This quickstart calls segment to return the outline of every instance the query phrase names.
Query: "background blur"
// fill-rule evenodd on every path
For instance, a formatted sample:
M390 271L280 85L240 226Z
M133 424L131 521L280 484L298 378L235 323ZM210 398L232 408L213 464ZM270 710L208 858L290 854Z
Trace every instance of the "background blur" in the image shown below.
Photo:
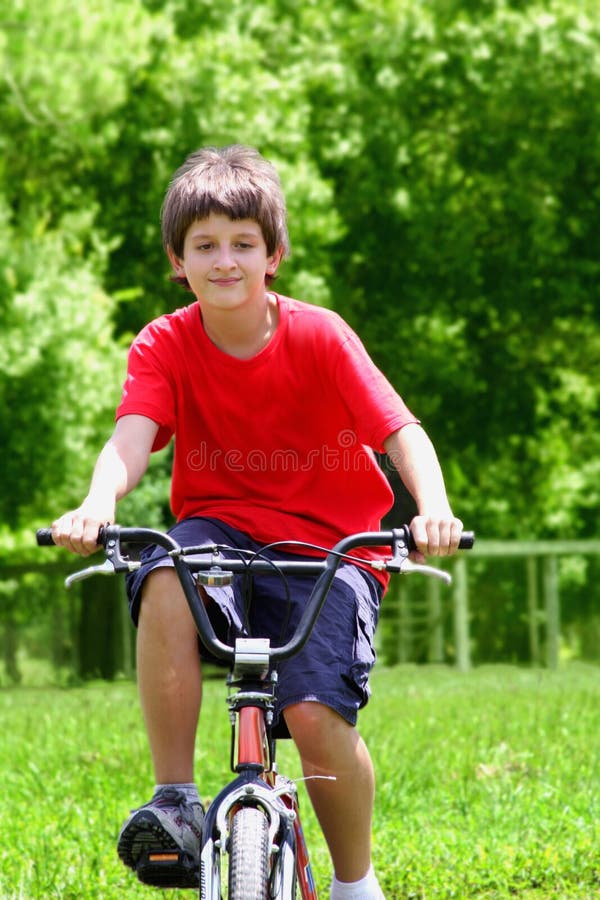
M0 630L3 651L0 684L38 678L111 677L131 669L130 634L114 582L87 582L83 592L67 595L61 586L68 555L35 549L32 532L83 498L96 454L111 431L130 339L151 318L192 300L171 282L159 234L159 210L168 179L189 152L205 144L251 143L277 165L288 200L292 255L279 272L278 291L336 309L348 320L435 441L456 512L483 540L599 539L600 477L600 16L596 0L302 0L145 0L4 0L0 10ZM474 558L469 562L471 643L474 661L530 661L525 575L519 560ZM559 558L563 657L596 658L600 647L600 557L568 554ZM122 524L168 523L169 452L157 455L141 487L120 506ZM452 629L444 640L443 658L453 660Z

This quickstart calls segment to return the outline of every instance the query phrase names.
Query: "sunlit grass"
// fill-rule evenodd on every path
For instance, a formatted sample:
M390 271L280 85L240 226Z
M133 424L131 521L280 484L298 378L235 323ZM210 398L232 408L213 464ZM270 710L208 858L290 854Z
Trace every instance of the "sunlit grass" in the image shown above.
M464 676L447 669L403 667L378 671L373 679L374 700L361 715L361 730L370 747L378 775L378 796L374 830L374 859L388 900L429 900L478 897L490 900L564 898L591 899L600 895L599 802L600 669L573 664L557 673L500 667L483 668ZM0 745L1 795L0 898L52 898L120 900L153 896L117 861L115 839L129 808L147 800L154 783L134 685L127 683L70 689L20 689L0 691L2 722ZM229 729L221 681L209 681L206 686L197 762L201 792L210 798L229 777ZM321 895L327 898L330 870L326 850L307 802L303 797L303 817ZM301 774L294 748L287 742L280 747L280 768L291 776ZM191 897L189 892L162 891L165 899Z
M375 827L377 862L390 897L505 897L518 896L591 898L600 894L599 797L600 671L576 667L556 673L499 668L482 669L465 677L446 670L381 672L377 684L377 700L364 717L363 731L374 751L380 776L377 818Z

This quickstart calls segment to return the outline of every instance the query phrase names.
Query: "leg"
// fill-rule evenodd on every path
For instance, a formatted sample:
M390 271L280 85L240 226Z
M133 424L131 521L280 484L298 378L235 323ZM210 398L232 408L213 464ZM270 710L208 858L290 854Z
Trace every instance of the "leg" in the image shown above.
M117 847L120 858L129 867L135 870L141 882L161 887L197 888L199 881L199 851L203 813L197 793L192 798L179 787L192 783L195 737L201 699L201 675L195 626L174 571L169 568L157 568L144 581L138 624L138 680L140 697L150 745L157 784L164 786L155 793L151 801L133 812L121 830Z
M307 789L330 851L336 876L341 882L355 882L363 878L369 870L371 862L371 831L375 781L372 763L367 748L357 730L330 708L318 703L306 702L289 706L284 713L289 730L299 750L305 775L336 775L336 781L308 780Z
M158 568L149 574L144 584L138 625L137 650L138 686L154 767L157 784L187 783L193 781L193 766L195 739L201 701L201 666L198 651L196 628L175 572L169 568Z

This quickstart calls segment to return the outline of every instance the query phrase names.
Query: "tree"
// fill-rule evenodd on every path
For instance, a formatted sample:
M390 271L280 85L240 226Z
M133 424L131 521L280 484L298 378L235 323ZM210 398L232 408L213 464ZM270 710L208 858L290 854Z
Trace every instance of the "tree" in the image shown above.
M438 3L426 7L418 3L361 4L339 42L329 46L312 75L313 154L332 183L345 234L337 246L335 304L359 327L375 357L424 420L446 460L451 491L463 512L482 532L509 536L589 533L597 500L599 352L597 229L595 225L600 164L598 153L600 28L598 20L570 3ZM369 42L362 40L364 16L369 18Z
M18 233L6 214L0 226L0 330L0 444L5 488L0 499L1 520L14 528L36 519L43 521L82 494L88 467L84 457L87 447L107 431L107 412L112 409L124 368L124 353L113 340L111 316L113 304L101 287L102 246L82 248L89 240L87 213L64 215L55 231L47 229L43 220Z

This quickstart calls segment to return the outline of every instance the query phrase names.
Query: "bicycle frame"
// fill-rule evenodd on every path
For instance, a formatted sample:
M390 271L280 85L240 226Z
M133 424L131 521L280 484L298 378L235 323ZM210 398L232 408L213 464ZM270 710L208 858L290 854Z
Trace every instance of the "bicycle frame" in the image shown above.
M302 900L318 900L299 813L296 785L278 774L275 759L275 742L271 734L276 673L265 673L265 666L268 662L268 642L257 640L237 640L233 674L228 679L230 687L236 690L228 699L232 729L231 752L231 768L239 775L219 793L206 812L203 830L201 853L200 900L221 900L221 874L220 859L226 850L233 817L241 806L253 806L264 810L269 822L270 896L274 900L292 900L298 886Z

